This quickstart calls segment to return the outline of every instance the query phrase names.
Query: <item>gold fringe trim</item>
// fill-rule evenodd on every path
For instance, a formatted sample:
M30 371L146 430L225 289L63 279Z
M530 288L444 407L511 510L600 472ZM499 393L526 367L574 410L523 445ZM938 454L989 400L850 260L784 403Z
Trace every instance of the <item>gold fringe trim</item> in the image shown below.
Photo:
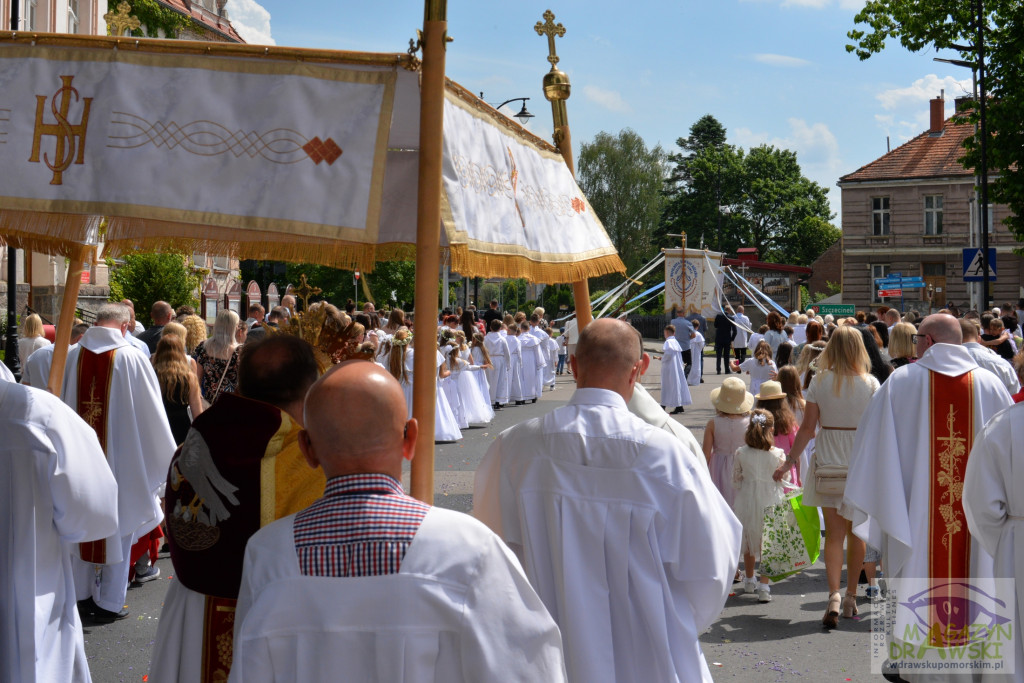
M69 257L76 255L83 244L88 244L94 240L95 230L100 220L96 216L11 210L0 210L0 242L8 246L30 250L36 252Z
M504 255L488 254L471 251L464 245L452 245L450 249L451 253L452 270L465 277L516 278L523 278L532 283L564 283L575 282L612 273L626 273L626 268L617 254L604 255L595 258L571 262L539 262L517 255Z

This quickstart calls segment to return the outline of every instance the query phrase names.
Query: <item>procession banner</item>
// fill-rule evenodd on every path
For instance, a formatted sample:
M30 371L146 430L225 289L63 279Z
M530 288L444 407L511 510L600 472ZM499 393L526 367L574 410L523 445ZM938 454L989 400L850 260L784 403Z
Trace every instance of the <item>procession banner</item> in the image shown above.
M457 90L449 88L444 108L443 224L451 248L453 269L463 274L486 271L493 277L529 277L534 282L573 281L625 270L608 235L558 152L532 143L531 139L496 125L495 114L459 96Z
M95 216L107 216L106 241L177 233L186 247L202 239L209 247L236 244L245 232L253 242L273 242L282 259L304 240L373 243L377 237L386 146L395 84L395 67L363 68L298 63L294 60L251 59L1 43L0 48L0 165L5 171L0 191L0 222L4 235L79 236Z
M53 253L75 254L78 244L104 242L104 255L116 256L140 250L214 253L240 258L312 262L371 273L377 260L415 259L419 157L420 65L413 55L331 51L164 40L0 32L0 165L5 171L0 191L0 241ZM556 148L504 116L457 83L446 82L441 248L450 252L452 268L467 277L522 277L534 282L568 282L625 270L608 236Z
M681 257L682 249L665 249L665 272L665 311L670 311L674 305L682 310L684 315L698 313L707 318L714 318L719 294L716 290L722 288L722 276L720 272L722 257L722 253L687 248L685 256L685 290L683 286L684 261ZM683 304L685 291L685 307Z

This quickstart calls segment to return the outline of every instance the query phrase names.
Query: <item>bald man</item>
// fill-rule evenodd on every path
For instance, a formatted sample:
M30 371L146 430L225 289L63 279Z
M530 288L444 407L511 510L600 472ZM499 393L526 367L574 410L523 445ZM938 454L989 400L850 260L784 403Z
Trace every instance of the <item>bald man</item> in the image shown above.
M325 680L380 681L563 681L565 677L558 629L526 579L514 555L483 525L464 514L432 507L405 495L399 482L403 461L412 459L418 434L417 420L408 418L404 394L398 382L380 367L361 360L337 365L311 388L305 401L305 427L299 441L310 467L321 467L329 480L323 498L301 512L267 526L252 537L247 546L235 623L234 658L229 681Z
M858 425L843 500L855 533L873 547L882 549L889 579L924 579L920 591L969 577L992 577L992 558L968 531L961 499L966 466L975 436L995 414L1012 404L1009 392L995 375L980 368L962 343L962 331L959 321L948 313L926 316L914 338L918 361L895 370L872 398ZM900 621L907 615L899 611L894 633L903 634L919 630L923 640L928 638L927 629L910 629L911 624ZM922 642L912 642L906 651L919 652ZM961 631L966 625L950 622L949 628ZM906 666L900 675L910 679ZM939 644L953 645L938 637Z
M639 336L631 326L616 319L595 320L582 330L571 364L578 388L567 405L504 431L492 445L475 476L474 515L498 533L520 555L529 578L562 631L568 673L571 681L711 681L697 637L720 613L729 592L738 557L741 526L702 467L679 439L630 413L627 406L644 363Z

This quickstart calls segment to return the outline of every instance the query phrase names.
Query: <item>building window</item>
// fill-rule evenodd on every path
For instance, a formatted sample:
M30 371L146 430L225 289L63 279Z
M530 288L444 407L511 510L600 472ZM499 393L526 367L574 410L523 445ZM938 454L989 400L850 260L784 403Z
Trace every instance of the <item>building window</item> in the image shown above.
M78 33L80 24L79 17L79 4L78 0L69 0L68 5L68 33Z
M941 235L943 230L943 195L926 195L924 198L924 234L927 236L934 236Z
M207 257L206 253L194 252L193 257L193 264L195 268L207 269Z
M884 301L877 295L880 288L876 285L875 280L886 277L889 275L891 268L889 264L871 264L871 283L870 283L872 294L871 301L875 304L880 304Z
M213 270L218 271L226 271L230 270L230 261L229 257L225 256L213 256Z
M27 26L28 30L38 30L37 20L38 22L38 0L28 0L27 17Z
M873 231L873 236L890 235L890 197L874 197L872 200L872 217Z

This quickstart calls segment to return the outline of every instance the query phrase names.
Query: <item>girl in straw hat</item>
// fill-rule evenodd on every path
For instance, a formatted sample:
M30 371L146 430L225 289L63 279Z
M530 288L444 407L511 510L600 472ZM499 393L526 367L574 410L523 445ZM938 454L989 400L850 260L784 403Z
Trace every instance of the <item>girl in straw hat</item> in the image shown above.
M764 382L755 396L755 407L767 411L772 414L774 425L774 445L781 450L788 456L799 425L789 405L788 397L779 381L770 380ZM799 486L800 482L798 469L795 465L789 477Z
M726 501L733 507L735 495L733 480L734 455L737 449L744 444L744 437L749 421L749 415L754 399L741 378L731 377L725 379L721 387L714 389L711 393L711 402L717 413L706 425L703 442L703 451L707 460L712 480Z

